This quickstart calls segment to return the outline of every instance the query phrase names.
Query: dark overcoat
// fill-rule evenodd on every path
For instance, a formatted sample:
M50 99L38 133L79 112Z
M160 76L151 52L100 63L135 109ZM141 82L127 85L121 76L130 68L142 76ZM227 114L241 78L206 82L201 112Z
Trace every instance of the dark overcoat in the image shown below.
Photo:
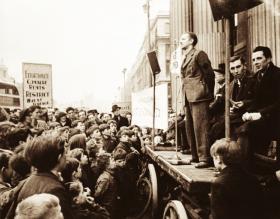
M238 167L227 167L222 170L218 178L216 178L211 187L211 210L212 218L215 219L263 219L266 217L263 217L264 211L263 194L260 185L256 179L252 176L245 172L242 168Z

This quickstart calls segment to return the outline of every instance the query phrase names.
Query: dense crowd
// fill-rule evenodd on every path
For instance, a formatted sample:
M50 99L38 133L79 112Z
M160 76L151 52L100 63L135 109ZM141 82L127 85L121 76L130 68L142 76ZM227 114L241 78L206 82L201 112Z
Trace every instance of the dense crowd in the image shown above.
M213 84L208 76L213 74L210 61L205 53L194 48L198 40L194 33L187 33L182 35L180 42L186 57L182 66L184 113L169 112L169 126L167 130L156 130L152 140L150 129L131 124L132 113L121 113L119 106L113 104L111 112L98 113L97 109L87 110L68 107L65 111L34 106L21 110L17 109L8 111L1 109L0 118L0 218L15 218L19 219L36 218L109 218L122 219L140 212L137 197L137 183L143 169L140 162L146 145L151 147L151 141L156 146L178 146L183 154L191 154L188 164L194 163L196 168L206 168L214 165L221 174L213 181L211 191L211 214L214 219L233 218L264 218L263 212L273 212L278 208L272 200L280 198L280 171L275 168L262 181L271 191L263 192L259 181L247 171L251 171L255 153L267 156L269 152L269 146L273 140L279 143L280 81L280 69L273 64L271 52L268 47L259 46L253 50L252 60L257 72L251 73L248 69L244 58L240 56L232 57L229 64L232 79L229 86L230 106L229 118L231 127L230 132L231 139L225 137L225 82L223 74L216 74L216 91L212 93ZM208 92L198 91L202 88ZM268 204L263 204L266 199ZM193 89L189 89L193 83Z
M64 111L57 109L48 109L34 106L21 110L12 110L8 113L2 109L0 128L0 163L1 167L0 182L0 218L80 218L122 218L137 213L136 188L137 180L141 171L139 159L142 152L141 145L151 145L151 138L146 129L141 130L137 125L131 125L131 114L120 115L120 107L113 105L111 113L100 113L95 109L87 111L83 109L79 110L69 107Z

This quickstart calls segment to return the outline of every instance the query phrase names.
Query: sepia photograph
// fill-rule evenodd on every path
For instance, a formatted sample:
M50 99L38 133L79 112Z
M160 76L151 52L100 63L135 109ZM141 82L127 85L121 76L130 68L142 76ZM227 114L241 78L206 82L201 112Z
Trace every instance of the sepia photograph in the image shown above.
M119 0L0 0L0 219L280 219L280 0Z

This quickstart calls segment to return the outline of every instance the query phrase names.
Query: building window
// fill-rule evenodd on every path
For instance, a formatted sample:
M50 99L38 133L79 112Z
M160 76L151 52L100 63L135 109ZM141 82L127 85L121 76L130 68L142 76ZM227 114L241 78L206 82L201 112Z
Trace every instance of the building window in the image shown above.
M170 26L169 22L166 22L164 26L164 33L166 34L170 34Z

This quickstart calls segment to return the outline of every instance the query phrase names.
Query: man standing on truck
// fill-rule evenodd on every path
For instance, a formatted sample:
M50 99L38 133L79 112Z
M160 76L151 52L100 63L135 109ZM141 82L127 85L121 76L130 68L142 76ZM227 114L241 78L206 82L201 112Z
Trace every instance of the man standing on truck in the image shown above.
M207 55L204 51L198 50L195 47L198 41L196 34L191 32L186 32L180 38L180 45L182 52L182 59L181 72L183 101L186 117L186 125L187 139L191 149L192 158L191 162L198 162L195 166L197 168L205 168L209 166L211 160L209 151L210 149L208 134L209 130L209 106L210 102L213 98L214 88L214 73L209 59Z

